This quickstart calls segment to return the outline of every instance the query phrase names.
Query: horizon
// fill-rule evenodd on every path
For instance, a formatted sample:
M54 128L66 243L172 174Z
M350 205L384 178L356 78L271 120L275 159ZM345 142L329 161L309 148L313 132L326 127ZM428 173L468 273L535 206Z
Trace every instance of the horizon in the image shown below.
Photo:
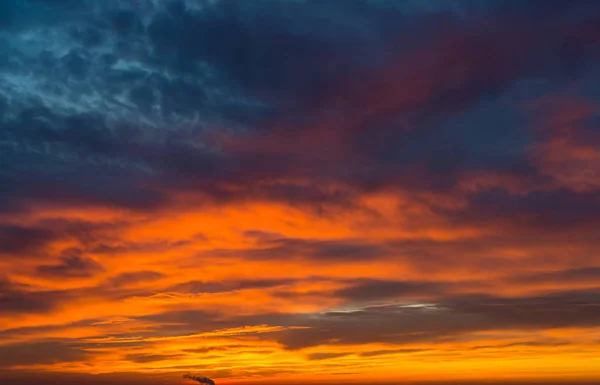
M506 384L600 384L600 74L600 0L3 0L0 4L0 385L145 385L192 384L183 374L211 378L219 385Z

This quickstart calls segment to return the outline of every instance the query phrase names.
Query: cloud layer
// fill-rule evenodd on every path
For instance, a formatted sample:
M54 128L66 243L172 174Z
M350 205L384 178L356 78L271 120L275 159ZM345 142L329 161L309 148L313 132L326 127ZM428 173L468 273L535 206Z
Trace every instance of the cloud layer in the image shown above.
M600 5L593 1L508 1L236 0L14 0L0 5L0 383L175 383L186 371L229 383L371 382L534 381L565 384L599 381L594 359L600 343L600 242L600 103Z

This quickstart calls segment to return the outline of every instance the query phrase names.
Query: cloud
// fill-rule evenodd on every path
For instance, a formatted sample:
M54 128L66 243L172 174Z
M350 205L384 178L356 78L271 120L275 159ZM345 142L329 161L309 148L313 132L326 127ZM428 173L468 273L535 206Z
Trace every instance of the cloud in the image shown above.
M521 91L530 77L538 73L559 78L565 69L553 64L563 45L554 43L570 37L579 25L586 25L593 3L573 8L567 25L558 18L564 6L538 4L536 14L544 14L543 21L532 21L531 7L496 4L490 7L459 3L451 7L404 6L374 2L348 4L262 1L246 5L217 1L200 7L173 0L161 6L110 5L94 2L94 7L77 7L69 16L69 27L49 22L56 44L47 42L48 35L31 26L31 41L14 32L9 51L14 64L3 69L5 115L2 134L3 182L6 209L24 208L41 201L59 205L97 205L150 211L173 203L169 189L194 191L204 199L231 200L259 199L328 204L353 199L353 188L366 189L390 187L446 189L455 186L461 174L474 169L533 175L525 153L534 140L514 102L528 96ZM322 180L350 185L333 193L322 188ZM581 50L593 49L593 40L577 36ZM282 181L285 175L311 181L302 185ZM64 4L54 3L46 6L49 15L60 12ZM236 146L208 140L212 135L229 138ZM33 3L6 5L11 11L21 6L34 13ZM411 35L424 47L418 50L403 37ZM593 60L593 56L568 55L574 60ZM487 122L489 114L503 115L503 119ZM300 144L320 150L301 151ZM206 128L225 125L229 130ZM274 143L286 143L278 151Z
M362 358L363 357L375 357L384 355L401 354L406 354L426 352L428 350L424 349L387 349L385 350L380 350L372 351L361 353Z
M50 311L57 307L59 303L68 298L68 294L57 291L37 291L27 285L13 283L10 281L4 280L0 282L0 304L2 304L2 309L9 314L30 313L42 313Z
M38 364L45 364L45 365L63 362L71 362L84 361L88 356L85 351L70 345L64 341L49 341L47 342L40 342L21 344L0 345L0 368L9 368L14 366Z
M0 252L10 256L38 258L47 256L56 252L47 252L52 245L73 241L77 242L83 247L94 243L111 239L110 233L126 225L126 221L96 221L76 220L61 218L51 218L39 220L27 225L15 225L8 223L0 223L0 237L1 243ZM65 248L63 251L65 258L74 253L83 252L75 248Z
M171 355L148 354L140 353L138 354L130 354L126 356L126 360L137 363L141 363L141 364L167 360L181 357L183 356L175 354Z
M0 372L0 379L9 383L29 383L33 382L37 384L50 385L77 385L83 383L94 385L102 385L116 382L120 384L132 385L136 385L140 383L140 379L143 379L143 383L155 385L166 385L172 378L166 378L160 375L143 374L127 372L121 372L102 374L73 373L61 372L52 372L40 374L40 373L23 370L12 370L10 371L4 371Z
M446 338L456 337L477 331L496 330L534 330L564 327L596 327L600 321L600 315L594 303L598 295L596 291L584 292L564 292L545 296L525 298L500 298L488 296L467 296L438 300L434 305L413 307L397 306L377 306L345 312L332 311L309 318L298 317L295 321L310 328L287 330L276 338L290 349L297 349L328 344L339 345L373 343L388 343L405 344L419 342L439 342Z
M422 298L431 295L439 295L447 291L451 285L447 283L437 282L414 282L392 281L365 280L356 282L352 285L346 288L338 290L334 294L347 300L360 301L378 300L378 301L400 297L412 297L416 296Z
M580 282L597 282L600 277L600 267L587 266L579 268L544 272L532 273L522 275L518 275L511 278L512 281L520 283L549 283L554 284Z
M171 250L174 248L186 246L191 244L191 241L185 240L179 240L181 241L169 242L150 242L146 243L138 242L130 242L100 243L90 248L91 252L102 254L116 255L124 253L151 253L160 250ZM202 235L194 237L196 240L201 239Z
M51 230L43 228L33 228L4 224L0 226L0 252L8 254L17 254L21 256L27 255L29 253L38 251L56 238Z
M415 381L480 375L505 378L506 373L545 373L559 380L567 373L590 373L590 341L598 340L598 245L600 138L598 123L599 3L592 1L379 1L303 0L203 1L5 0L0 5L0 272L0 368L1 383L172 383L170 372L190 369L199 357L209 375L230 380L263 376L283 384L301 372L322 377L323 382L361 381L369 370ZM115 373L93 376L50 372L66 370ZM155 374L122 373L123 368L150 368ZM389 366L396 353L407 359ZM502 362L502 373L487 361ZM352 370L342 369L341 361L351 362ZM33 369L22 374L15 366Z
M233 349L249 347L250 346L244 345L228 345L224 346L214 346L195 348L189 349L185 349L185 352L194 353L205 353L222 351L233 350Z
M263 280L259 279L254 280L249 279L247 280L233 280L229 281L225 280L217 282L203 281L190 281L176 285L167 289L169 292L192 293L224 293L232 291L250 289L268 289L291 284L294 282L288 279L267 279Z
M481 315L494 322L504 325L509 328L555 328L570 325L592 326L597 324L600 319L600 311L594 304L599 294L597 290L584 291L560 292L538 297L524 297L511 299L505 298L489 298L483 297L477 301L467 297L463 299L457 298L451 306L453 310L470 314Z
M310 259L331 262L347 262L365 260L381 257L385 254L385 250L379 245L366 243L361 241L349 239L335 240L320 240L304 239L278 238L276 239L268 239L257 243L260 247L244 250L243 253L246 258L262 260L276 260L284 256L288 259ZM238 255L241 250L233 249L217 249L207 252L208 255L212 255L224 257Z
M317 352L318 353L311 353L308 355L308 359L311 360L325 360L342 357L347 356L352 354L350 353L331 353L325 352L321 353Z
M563 189L548 191L536 191L523 195L510 193L504 189L497 188L489 190L484 190L468 196L468 203L466 207L448 212L449 216L457 221L470 221L482 224L489 221L512 223L526 229L537 229L537 231L552 231L577 227L580 231L585 231L595 225L600 201L598 195L594 192L579 192Z
M150 271L137 271L135 272L129 272L120 274L109 279L110 284L116 286L125 286L134 284L151 282L162 279L166 276L160 272Z
M144 317L160 323L176 323L185 325L184 329L198 333L216 328L236 328L245 325L280 325L286 329L268 332L264 335L281 343L288 349L294 350L317 346L339 346L382 343L401 345L420 343L442 343L451 340L458 340L472 333L491 331L533 331L566 327L585 328L596 328L600 323L600 313L595 305L598 294L597 290L584 291L566 291L537 296L509 298L486 295L462 295L439 298L431 302L412 301L406 304L357 307L351 310L333 310L317 313L267 313L248 316L231 316L223 318L205 312L191 311L175 311ZM398 352L411 353L410 349Z
M104 268L98 263L92 259L79 255L80 251L76 250L72 250L68 253L65 253L61 258L61 263L54 265L41 265L36 268L36 270L40 275L53 278L58 278L62 279L67 278L82 278L91 277L99 273L104 271Z
M498 345L493 345L475 346L469 349L471 350L494 349L509 347L557 347L569 345L569 344L563 341L527 341L525 342L520 342Z

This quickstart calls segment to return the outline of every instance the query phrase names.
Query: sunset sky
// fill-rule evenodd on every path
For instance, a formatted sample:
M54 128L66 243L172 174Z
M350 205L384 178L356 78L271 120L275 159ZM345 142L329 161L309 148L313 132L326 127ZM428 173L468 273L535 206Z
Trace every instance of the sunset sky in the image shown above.
M600 1L522 0L0 0L0 385L188 385L184 373L211 377L219 384L321 385L376 384L600 383Z

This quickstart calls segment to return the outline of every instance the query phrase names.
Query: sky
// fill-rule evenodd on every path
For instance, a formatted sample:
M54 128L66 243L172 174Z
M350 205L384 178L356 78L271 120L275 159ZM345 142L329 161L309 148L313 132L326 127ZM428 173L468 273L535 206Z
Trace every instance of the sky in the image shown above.
M600 1L572 0L4 0L0 2L0 383L4 385L162 385L191 383L181 377L186 373L211 377L219 384L324 385L357 384L575 384L600 382L600 30Z

